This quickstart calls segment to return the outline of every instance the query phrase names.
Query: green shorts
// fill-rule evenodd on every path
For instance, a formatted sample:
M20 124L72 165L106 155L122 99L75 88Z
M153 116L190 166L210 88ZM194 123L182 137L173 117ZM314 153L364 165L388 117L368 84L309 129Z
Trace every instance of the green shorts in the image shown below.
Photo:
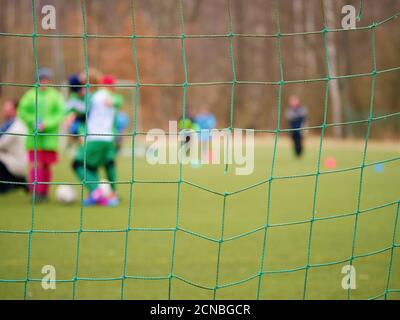
M77 151L76 155L75 160L82 162L84 162L86 157L86 166L94 168L100 167L111 161L115 160L117 152L115 142L105 141L86 141L86 149L84 144L82 144Z

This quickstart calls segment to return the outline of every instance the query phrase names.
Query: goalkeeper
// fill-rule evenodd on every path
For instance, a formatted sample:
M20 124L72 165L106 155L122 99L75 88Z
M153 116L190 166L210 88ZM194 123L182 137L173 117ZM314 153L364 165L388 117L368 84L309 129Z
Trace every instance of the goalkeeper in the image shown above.
M114 206L118 204L114 196L108 198L99 186L99 181L98 170L102 167L107 165L111 159L115 159L116 154L115 133L115 121L119 105L115 102L115 98L110 90L106 88L100 88L91 95L88 106L88 110L86 140L78 149L73 164L74 171L81 181L86 181L86 185L89 191L89 197L85 199L83 204L87 206L97 205L106 206ZM95 85L100 84L101 80L100 74L94 70L89 70L89 74L90 84ZM115 181L115 166L114 169L108 172L110 182Z

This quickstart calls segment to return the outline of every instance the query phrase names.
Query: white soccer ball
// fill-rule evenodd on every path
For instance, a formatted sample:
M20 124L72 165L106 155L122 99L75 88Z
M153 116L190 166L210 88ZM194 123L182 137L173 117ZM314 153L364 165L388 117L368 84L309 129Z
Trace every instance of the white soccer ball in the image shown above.
M62 203L63 204L71 204L75 202L76 200L76 192L74 188L72 186L68 185L61 185L57 187L55 195L58 202Z
M113 191L112 190L110 183L108 181L104 181L104 180L100 182L99 187L102 191L103 196L108 197L110 197Z

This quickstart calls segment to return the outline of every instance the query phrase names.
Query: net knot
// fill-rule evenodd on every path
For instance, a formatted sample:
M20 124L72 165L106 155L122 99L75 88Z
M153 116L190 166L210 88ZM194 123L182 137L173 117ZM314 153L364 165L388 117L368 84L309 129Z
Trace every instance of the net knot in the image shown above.
M371 29L373 29L377 27L378 25L375 21L368 27Z

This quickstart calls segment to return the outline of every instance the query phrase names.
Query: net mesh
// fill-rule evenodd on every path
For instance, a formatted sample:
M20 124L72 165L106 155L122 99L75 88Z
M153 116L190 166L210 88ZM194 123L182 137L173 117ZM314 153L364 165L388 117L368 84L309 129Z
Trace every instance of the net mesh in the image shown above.
M329 28L325 20L324 28L318 31L295 33L281 33L279 7L280 1L274 1L274 12L277 33L273 34L235 34L231 11L231 0L227 0L228 34L208 35L194 35L185 33L184 0L179 0L180 36L146 36L137 34L135 19L135 1L131 0L131 10L133 29L131 35L117 37L131 39L136 82L132 84L120 84L115 87L132 89L133 95L133 131L126 135L132 137L132 150L134 151L137 137L146 133L138 130L139 89L143 87L162 86L156 84L140 82L136 40L145 38L160 39L180 39L184 77L184 83L163 84L163 86L178 87L183 88L182 114L185 119L187 112L187 89L194 86L226 84L231 86L229 132L234 130L235 91L238 85L255 85L276 86L278 90L277 109L278 113L276 127L272 130L254 130L261 133L269 133L274 135L272 162L269 177L261 181L233 192L218 192L185 179L181 163L177 180L165 181L141 180L135 179L135 158L133 153L131 160L132 178L128 181L116 181L117 184L129 184L130 194L127 226L123 229L102 229L90 230L84 228L84 208L81 206L79 227L77 231L39 230L35 226L36 210L36 198L33 192L31 210L31 221L29 230L0 230L0 234L28 234L27 248L26 275L20 279L0 279L4 283L24 283L24 299L27 299L28 286L29 282L39 282L43 280L31 277L31 243L34 234L43 233L57 234L68 233L76 234L76 256L74 276L70 279L56 279L57 282L72 282L72 299L77 298L77 286L80 281L121 281L120 294L121 299L125 298L126 279L151 280L168 280L168 298L173 298L172 289L174 279L211 292L214 300L219 290L257 280L256 297L260 299L266 274L284 274L299 271L304 271L303 299L307 297L310 270L332 265L347 263L352 266L355 259L376 255L387 251L390 256L386 283L384 291L371 298L386 298L390 292L400 292L400 289L390 288L391 278L394 274L393 261L396 248L400 247L396 240L400 204L400 200L394 201L370 208L362 209L361 204L363 189L364 172L369 167L399 160L399 157L367 163L367 151L372 125L375 121L400 116L399 112L374 117L374 100L376 79L381 74L399 71L400 67L378 70L376 62L375 31L385 24L398 18L399 12L386 19L354 30L369 30L373 61L370 73L339 76L332 74L328 47L329 35L340 32L354 32ZM295 130L321 129L316 171L311 173L284 176L276 174L277 149L280 136L293 130L281 128L282 92L285 85L296 83L311 83L320 82L325 83L325 98L323 123L318 126L307 127ZM352 170L360 170L357 204L357 209L345 216L355 216L354 224L351 255L345 259L318 264L311 263L311 249L314 225L319 221L343 218L343 215L320 217L316 216L316 210L320 177L324 174L346 172ZM174 228L139 228L132 225L134 185L143 183L171 183L177 185L177 197L175 223ZM189 82L185 45L186 39L197 38L218 38L229 39L229 53L233 78L229 81L198 83ZM130 234L135 231L165 231L173 233L169 274L152 277L130 275L127 270L128 247ZM119 277L106 278L96 277L81 277L79 270L81 255L81 238L84 233L105 233L125 233L124 247L123 272ZM233 43L234 39L243 37L261 37L275 39L278 52L280 81L247 81L239 80L237 76ZM317 79L284 80L281 40L286 37L306 36L310 34L319 34L323 36L326 69L327 73L325 77ZM215 285L207 286L191 281L181 276L175 271L176 255L176 241L178 232L214 243L218 246L216 261L216 272ZM331 82L336 80L370 76L371 81L370 104L368 119L339 123L328 123L327 119ZM314 183L312 216L308 219L279 224L270 223L271 200L275 181L300 178L313 177ZM324 171L322 167L322 153L325 132L328 128L362 123L367 125L361 165L350 168ZM265 271L267 241L270 230L274 228L300 224L309 225L307 245L307 260L304 266L291 269L282 269L270 271ZM213 238L182 227L181 218L182 185L187 185L213 194L223 199L221 211L219 237ZM259 263L259 272L247 278L232 283L222 283L220 265L222 248L225 243L256 233L261 231L263 235ZM266 198L259 201L266 201L265 223L258 228L232 237L226 237L224 233L227 207L227 200L232 196L263 185L266 185ZM393 207L396 211L391 244L372 252L357 254L355 250L359 220L360 216L386 207ZM32 84L1 83L2 86L14 86L33 87L36 91L36 109L37 107L37 93L40 87L38 74L37 39L41 37L51 37L37 32L36 0L32 0L33 34L0 33L0 37L27 37L32 39L36 78L36 83ZM88 39L111 37L87 33L87 22L86 1L81 0L81 12L83 23L83 33L79 35L50 35L59 38L79 38L83 40L85 70L87 82L84 86L87 93L93 85L89 81ZM67 183L81 186L81 198L84 198L84 186L91 182L85 180L81 183ZM36 160L36 139L41 133L36 130L34 134L35 140L35 162ZM358 19L362 16L362 1L360 1ZM39 183L35 174L34 190ZM351 299L351 290L348 288L347 297ZM87 135L83 135L85 147L87 142ZM88 95L86 95L86 110L88 110ZM50 85L56 87L64 87L68 85Z

